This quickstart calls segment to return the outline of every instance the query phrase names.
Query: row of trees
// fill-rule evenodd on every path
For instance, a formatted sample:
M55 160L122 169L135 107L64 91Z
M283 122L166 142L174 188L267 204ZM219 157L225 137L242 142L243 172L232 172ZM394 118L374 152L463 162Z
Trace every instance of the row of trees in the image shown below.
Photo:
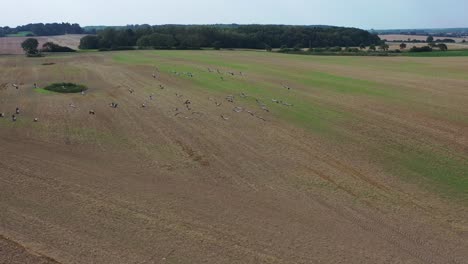
M158 48L177 48L182 49L206 47L223 48L247 48L252 49L279 48L283 46L293 48L345 46L353 46L378 44L380 41L379 37L361 29L352 28L317 26L296 26L274 25L165 25L159 26L137 25L124 28L107 28L100 31L96 35L84 37L80 44L80 49L115 49L132 46Z
M363 51L367 49L369 51L378 51L376 50L384 51L388 51L389 49L389 45L384 42L382 42L378 45L373 45L367 46L363 44L359 45L359 49L358 47L343 47L345 48L338 46L334 47L314 48L310 48L306 51L308 52L319 53L326 52L330 53L345 52L358 52ZM298 52L303 51L303 49L297 48L288 48L284 46L280 48L279 52L285 53L294 52Z
M5 27L0 27L0 37L3 37L9 34L16 34L20 32L32 32L33 35L40 36L47 36L69 34L84 34L85 32L80 26L79 24L61 23L50 23L46 24L40 23L36 23L34 24L30 24L19 26L15 28Z
M448 46L446 44L442 43L436 44L438 43L431 42L428 46L424 46L420 47L413 46L410 50L410 52L430 52L434 49L432 48L437 48L441 51L446 51L448 50ZM407 46L405 43L401 43L400 45L400 49L403 50L407 48Z
M399 42L416 43L429 43L427 39L425 40L421 40L408 38L407 40L388 40L384 39L384 41L389 42ZM436 41L434 42L447 43L455 43L457 42L453 39L443 38L445 39L436 39L435 41L433 37L432 37L428 39L432 42Z
M344 55L348 55L352 53L369 54L379 51L378 55L379 54L396 53L400 53L408 48L406 43L402 43L399 45L400 49L390 50L390 46L385 42L381 41L379 45L373 45L367 46L362 44L358 47L345 47L345 48L337 46L335 47L315 48L311 48L306 50L298 48L288 48L284 46L280 48L279 52L284 53L306 54L309 53L334 54L338 53ZM410 52L431 52L435 47L441 51L448 51L448 46L443 43L439 43L431 42L428 46L418 47L415 46L409 49Z

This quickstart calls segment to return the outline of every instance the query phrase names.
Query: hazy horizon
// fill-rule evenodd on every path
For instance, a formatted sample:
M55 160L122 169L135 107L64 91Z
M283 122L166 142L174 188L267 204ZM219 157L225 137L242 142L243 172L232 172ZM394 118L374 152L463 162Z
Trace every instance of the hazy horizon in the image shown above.
M464 13L468 8L468 4L453 0L448 0L442 5L436 5L435 1L427 1L417 0L411 2L400 0L375 4L374 1L364 0L342 3L334 1L313 0L309 1L299 0L292 0L287 4L277 4L264 0L240 0L230 3L221 1L207 0L194 1L182 0L176 3L165 1L138 0L132 1L130 6L128 1L116 0L110 4L104 1L94 0L42 0L38 6L36 1L26 0L21 4L39 7L37 9L30 8L22 10L20 14L16 12L5 12L0 18L0 25L13 27L30 23L40 23L63 22L78 23L82 26L94 26L98 25L115 26L122 26L130 24L276 24L303 25L325 25L355 27L366 29L419 29L442 28L457 28L468 27L468 21ZM17 3L7 2L2 4L4 10L18 10Z

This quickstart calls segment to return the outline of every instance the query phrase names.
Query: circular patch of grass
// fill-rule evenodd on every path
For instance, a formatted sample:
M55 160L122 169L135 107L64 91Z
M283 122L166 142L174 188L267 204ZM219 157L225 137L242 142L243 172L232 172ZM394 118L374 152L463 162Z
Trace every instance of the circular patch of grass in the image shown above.
M87 86L71 83L54 83L46 87L43 88L46 90L61 93L79 93L87 90Z

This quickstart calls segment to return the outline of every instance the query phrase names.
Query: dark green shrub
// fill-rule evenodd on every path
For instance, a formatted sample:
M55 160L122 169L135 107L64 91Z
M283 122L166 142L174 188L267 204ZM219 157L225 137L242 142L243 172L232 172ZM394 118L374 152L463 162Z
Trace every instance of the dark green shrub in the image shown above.
M87 90L87 87L83 85L80 85L72 83L54 83L46 87L43 88L46 90L51 91L59 93L79 93L83 91Z
M342 50L342 48L337 46L336 47L332 47L328 50L331 52L341 52Z
M347 48L346 51L349 52L359 52L359 49L357 48Z
M443 43L441 43L436 46L442 51L447 51L448 49L447 45Z
M45 42L47 43L43 44L42 49L43 52L74 52L76 51L68 47L61 46L52 42Z
M214 42L213 42L212 46L213 46L215 50L220 50L222 46L222 43L220 41L216 41Z
M298 44L294 46L293 51L297 52L298 51L302 51L302 45Z
M327 49L325 48L316 48L312 49L312 52L319 53L321 53L327 51Z
M410 52L432 52L432 48L428 46L418 47L414 46L414 47L410 49Z
M97 36L89 35L80 39L80 42L79 49L98 49L99 47L99 37Z

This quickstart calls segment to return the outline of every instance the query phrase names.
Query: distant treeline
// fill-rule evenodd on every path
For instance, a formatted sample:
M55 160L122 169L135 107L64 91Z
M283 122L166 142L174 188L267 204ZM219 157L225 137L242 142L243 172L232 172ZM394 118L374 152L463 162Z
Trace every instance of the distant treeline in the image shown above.
M402 35L414 35L425 36L436 35L442 37L459 37L468 36L468 28L448 28L444 29L403 29L381 30L372 30L369 32L381 35L397 34Z
M28 36L48 36L68 34L82 34L86 32L82 29L79 24L61 23L50 23L46 24L40 23L36 23L34 24L30 24L19 26L15 28L5 27L0 27L0 37L6 36L10 34L16 34L22 32L31 32Z
M226 48L267 49L285 47L299 47L303 48L314 47L331 47L338 46L347 47L365 45L379 44L381 38L362 29L352 28L321 26L298 26L276 25L165 25L158 26L137 25L120 28L109 27L96 31L97 35L91 35L83 38L80 45L80 49L91 49L114 50L134 47L164 49L195 49L203 47Z
M383 39L383 41L390 42L398 42L417 43L427 43L427 40L420 40L408 38L407 40L389 40ZM453 39L437 39L433 41L435 42L444 43L455 43L457 42Z

